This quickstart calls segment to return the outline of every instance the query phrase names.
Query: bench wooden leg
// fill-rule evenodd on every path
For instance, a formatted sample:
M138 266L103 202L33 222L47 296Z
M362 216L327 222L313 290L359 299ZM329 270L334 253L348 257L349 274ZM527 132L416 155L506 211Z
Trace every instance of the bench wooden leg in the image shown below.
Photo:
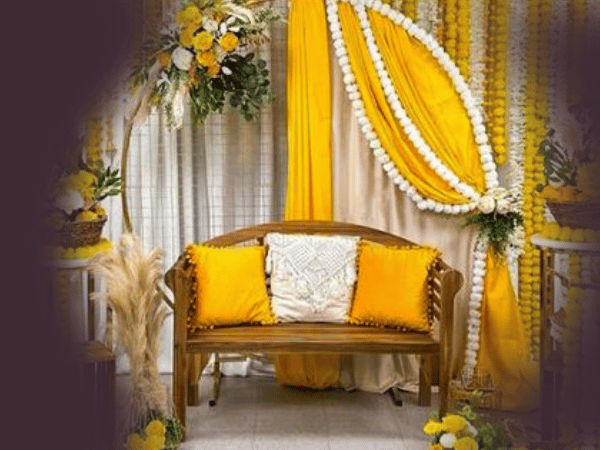
M187 357L187 406L199 406L199 380L203 365L203 355L199 354L189 354Z
M419 406L431 406L432 375L432 355L422 355L419 373L419 397L418 402Z
M439 408L440 417L443 417L448 411L449 403L449 387L450 377L449 366L449 362L443 358L440 358L439 381L439 396L440 410Z
M175 411L177 417L185 427L186 423L187 380L187 372L188 358L182 348L176 344L174 350L173 396Z

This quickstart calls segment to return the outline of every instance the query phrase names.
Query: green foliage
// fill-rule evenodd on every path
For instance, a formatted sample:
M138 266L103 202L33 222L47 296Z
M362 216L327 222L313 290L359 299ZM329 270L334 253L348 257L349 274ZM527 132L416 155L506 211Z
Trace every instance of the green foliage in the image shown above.
M105 169L101 169L93 173L97 176L97 181L94 186L94 201L99 202L107 197L112 196L119 195L122 189L123 183L122 179L119 175L119 169L111 170L110 166Z
M509 240L510 235L516 227L523 224L523 219L521 214L514 212L510 212L506 214L500 214L495 211L487 214L481 213L477 213L467 217L465 220L465 226L470 225L475 225L480 228L480 232L488 238L489 242L498 254L504 254Z
M545 137L540 144L539 151L544 157L544 172L547 185L550 181L552 182L575 186L576 182L577 167L576 162L556 139L554 129L550 129Z

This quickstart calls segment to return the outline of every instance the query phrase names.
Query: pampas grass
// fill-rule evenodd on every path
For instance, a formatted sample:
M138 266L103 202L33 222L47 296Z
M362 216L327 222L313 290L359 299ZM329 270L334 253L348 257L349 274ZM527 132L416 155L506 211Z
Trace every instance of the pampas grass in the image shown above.
M130 429L140 423L149 412L167 415L171 413L165 385L161 382L158 369L158 361L160 350L160 332L168 312L158 292L158 283L161 278L162 249L156 248L146 255L137 238L130 234L124 234L117 249L99 254L93 259L93 270L104 279L106 288L102 295L112 309L118 341L129 359L132 387L128 424Z

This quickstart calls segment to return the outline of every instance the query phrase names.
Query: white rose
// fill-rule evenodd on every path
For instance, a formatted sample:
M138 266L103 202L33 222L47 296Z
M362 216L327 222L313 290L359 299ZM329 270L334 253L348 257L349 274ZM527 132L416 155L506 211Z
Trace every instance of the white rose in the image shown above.
M479 200L478 207L478 208L482 213L487 214L493 212L495 208L495 202L493 198L488 196L484 196Z
M55 198L54 202L54 206L68 214L72 214L74 210L84 207L84 200L80 193L72 189L69 189L63 194Z
M467 423L469 430L473 436L477 436L478 435L478 431L476 427L474 427L471 423Z
M211 19L207 19L203 24L204 29L209 32L214 34L214 33L218 31L218 24L215 20Z
M496 187L492 189L491 189L489 193L489 195L493 198L497 200L506 198L508 196L508 192L505 188L501 187Z
M190 68L193 57L194 56L192 52L182 47L178 47L173 51L172 58L173 62L178 69L186 71Z
M502 214L506 214L510 212L511 210L511 206L510 202L506 199L498 199L496 203L497 203L497 209L498 213Z
M453 434L449 433L444 433L440 438L439 443L445 448L454 448L454 445L457 439L456 438Z

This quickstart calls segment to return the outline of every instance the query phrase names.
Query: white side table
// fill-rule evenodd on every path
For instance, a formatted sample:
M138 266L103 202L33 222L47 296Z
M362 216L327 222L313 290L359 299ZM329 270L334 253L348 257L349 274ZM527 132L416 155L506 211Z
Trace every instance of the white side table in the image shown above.
M109 321L108 312L104 312L92 298L90 294L96 290L98 283L91 271L90 259L79 259L73 260L59 259L45 261L45 266L51 273L53 297L57 302L56 308L61 319L67 319L64 325L68 326L68 335L71 341L80 343L91 341L107 340L107 346L111 348L112 340L108 331L105 340L98 336L96 325L98 321L107 323ZM67 292L64 299L60 298L58 276L66 276Z

